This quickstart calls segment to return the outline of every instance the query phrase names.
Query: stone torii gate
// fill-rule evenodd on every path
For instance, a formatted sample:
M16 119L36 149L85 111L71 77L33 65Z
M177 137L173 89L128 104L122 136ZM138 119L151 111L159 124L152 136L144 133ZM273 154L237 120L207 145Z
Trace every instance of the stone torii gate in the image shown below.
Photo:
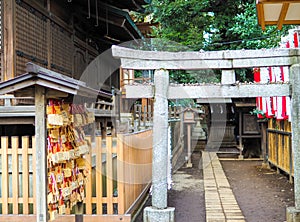
M287 208L287 222L300 222L300 63L300 49L294 49L243 50L225 51L197 52L182 52L144 51L126 48L118 46L113 46L112 51L113 57L121 59L121 65L123 69L146 70L156 70L154 76L154 85L128 85L126 88L126 98L155 98L154 107L153 143L152 182L153 187L152 206L144 209L144 222L170 222L174 221L174 208L167 206L167 164L168 160L167 151L168 102L168 99L201 98L207 99L216 98L232 98L286 96L292 96L292 143L294 158L294 179L295 207ZM290 70L290 83L251 84L236 84L235 77L235 69L261 67L269 67L272 66L289 66ZM200 70L203 69L217 69L222 70L222 79L220 85L214 85L204 84L192 86L185 86L169 85L169 79L168 70Z

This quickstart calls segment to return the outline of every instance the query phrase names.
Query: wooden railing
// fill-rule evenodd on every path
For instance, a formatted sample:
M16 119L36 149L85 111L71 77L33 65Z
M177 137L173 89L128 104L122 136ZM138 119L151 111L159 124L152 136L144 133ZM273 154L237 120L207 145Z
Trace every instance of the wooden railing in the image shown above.
M290 180L293 175L294 171L293 166L293 160L292 145L291 123L286 120L282 121L277 120L273 119L268 120L267 139L267 151L268 161L279 169L282 170L290 175Z
M103 141L101 137L97 137L90 153L86 157L90 171L87 182L84 202L85 206L84 213L86 217L89 215L121 215L130 214L139 197L148 189L151 180L152 166L152 130L142 132L133 134L119 135L116 137L107 136ZM0 174L1 183L0 204L0 222L5 217L18 214L29 215L28 221L32 219L30 215L35 214L35 182L36 178L35 171L35 141L34 137L0 137L1 141L0 156L1 163ZM127 221L128 215L122 220Z

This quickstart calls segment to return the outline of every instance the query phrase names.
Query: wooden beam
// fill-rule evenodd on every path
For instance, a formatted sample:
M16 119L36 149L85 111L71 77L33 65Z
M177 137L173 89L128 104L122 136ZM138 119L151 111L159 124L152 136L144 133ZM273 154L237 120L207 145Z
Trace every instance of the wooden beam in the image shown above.
M5 87L1 89L0 90L0 95L5 94L7 94L12 93L21 89L23 89L27 87L29 87L35 84L35 81L33 80L29 80L29 81L25 83L23 82L19 82L10 87ZM33 96L31 95L27 94L29 95L27 96Z
M3 106L0 106L0 115L1 117L5 116L9 117L10 116L15 116L24 117L35 116L35 107L33 106L11 106L7 107Z
M15 10L16 6L15 5L15 1L9 0L4 0L3 3L3 19L3 32L3 40L4 58L3 72L4 72L2 81L8 80L14 78L16 74L16 55L15 51L16 45L15 39L16 41L15 35L16 37L15 30Z
M285 20L283 24L287 25L291 25L300 24L300 20ZM268 25L277 25L277 21L265 21L265 24Z
M258 14L258 20L261 26L262 30L265 30L266 26L265 28L265 19L264 8L263 4L257 4L256 6Z
M35 122L34 117L4 117L4 118L0 118L0 125L9 125L24 124L28 124L28 125L30 124L34 125ZM0 116L1 117L1 114Z
M291 4L287 3L283 3L280 14L277 25L278 29L281 30L282 28L283 23L284 23L287 12L289 8L289 5Z
M257 4L274 4L289 3L300 3L300 0L257 0Z
M210 85L188 86L169 86L168 99L172 99L201 98L207 99L222 98L250 98L264 96L262 97L279 96L290 96L290 84L243 84L241 85ZM150 98L154 97L155 91L153 86L137 85L127 85L126 88L126 98Z

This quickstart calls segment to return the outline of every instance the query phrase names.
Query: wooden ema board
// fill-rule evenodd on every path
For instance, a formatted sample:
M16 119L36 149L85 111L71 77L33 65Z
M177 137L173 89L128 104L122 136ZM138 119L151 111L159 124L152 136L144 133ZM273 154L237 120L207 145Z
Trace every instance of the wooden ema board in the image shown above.
M91 143L86 139L85 128L90 124L94 123L95 120L94 113L90 112L81 104L65 104L60 100L54 100L50 99L48 102L47 111L47 147L48 189L48 194L47 198L48 206L48 211L50 215L50 221L56 218L58 214L62 215L71 212L73 207L83 202L85 195L85 186L90 179L91 182L91 161L88 161L89 154L91 150Z

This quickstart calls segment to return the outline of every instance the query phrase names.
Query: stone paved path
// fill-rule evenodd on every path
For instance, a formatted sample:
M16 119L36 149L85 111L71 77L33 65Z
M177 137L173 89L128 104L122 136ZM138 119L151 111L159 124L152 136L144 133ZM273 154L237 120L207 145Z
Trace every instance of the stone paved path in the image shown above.
M206 217L206 222L225 222L223 221L232 222L244 222L245 220L244 216L236 200L232 190L228 181L224 173L223 169L219 160L216 153L207 152L203 152L202 155L203 166L204 182L205 199Z

